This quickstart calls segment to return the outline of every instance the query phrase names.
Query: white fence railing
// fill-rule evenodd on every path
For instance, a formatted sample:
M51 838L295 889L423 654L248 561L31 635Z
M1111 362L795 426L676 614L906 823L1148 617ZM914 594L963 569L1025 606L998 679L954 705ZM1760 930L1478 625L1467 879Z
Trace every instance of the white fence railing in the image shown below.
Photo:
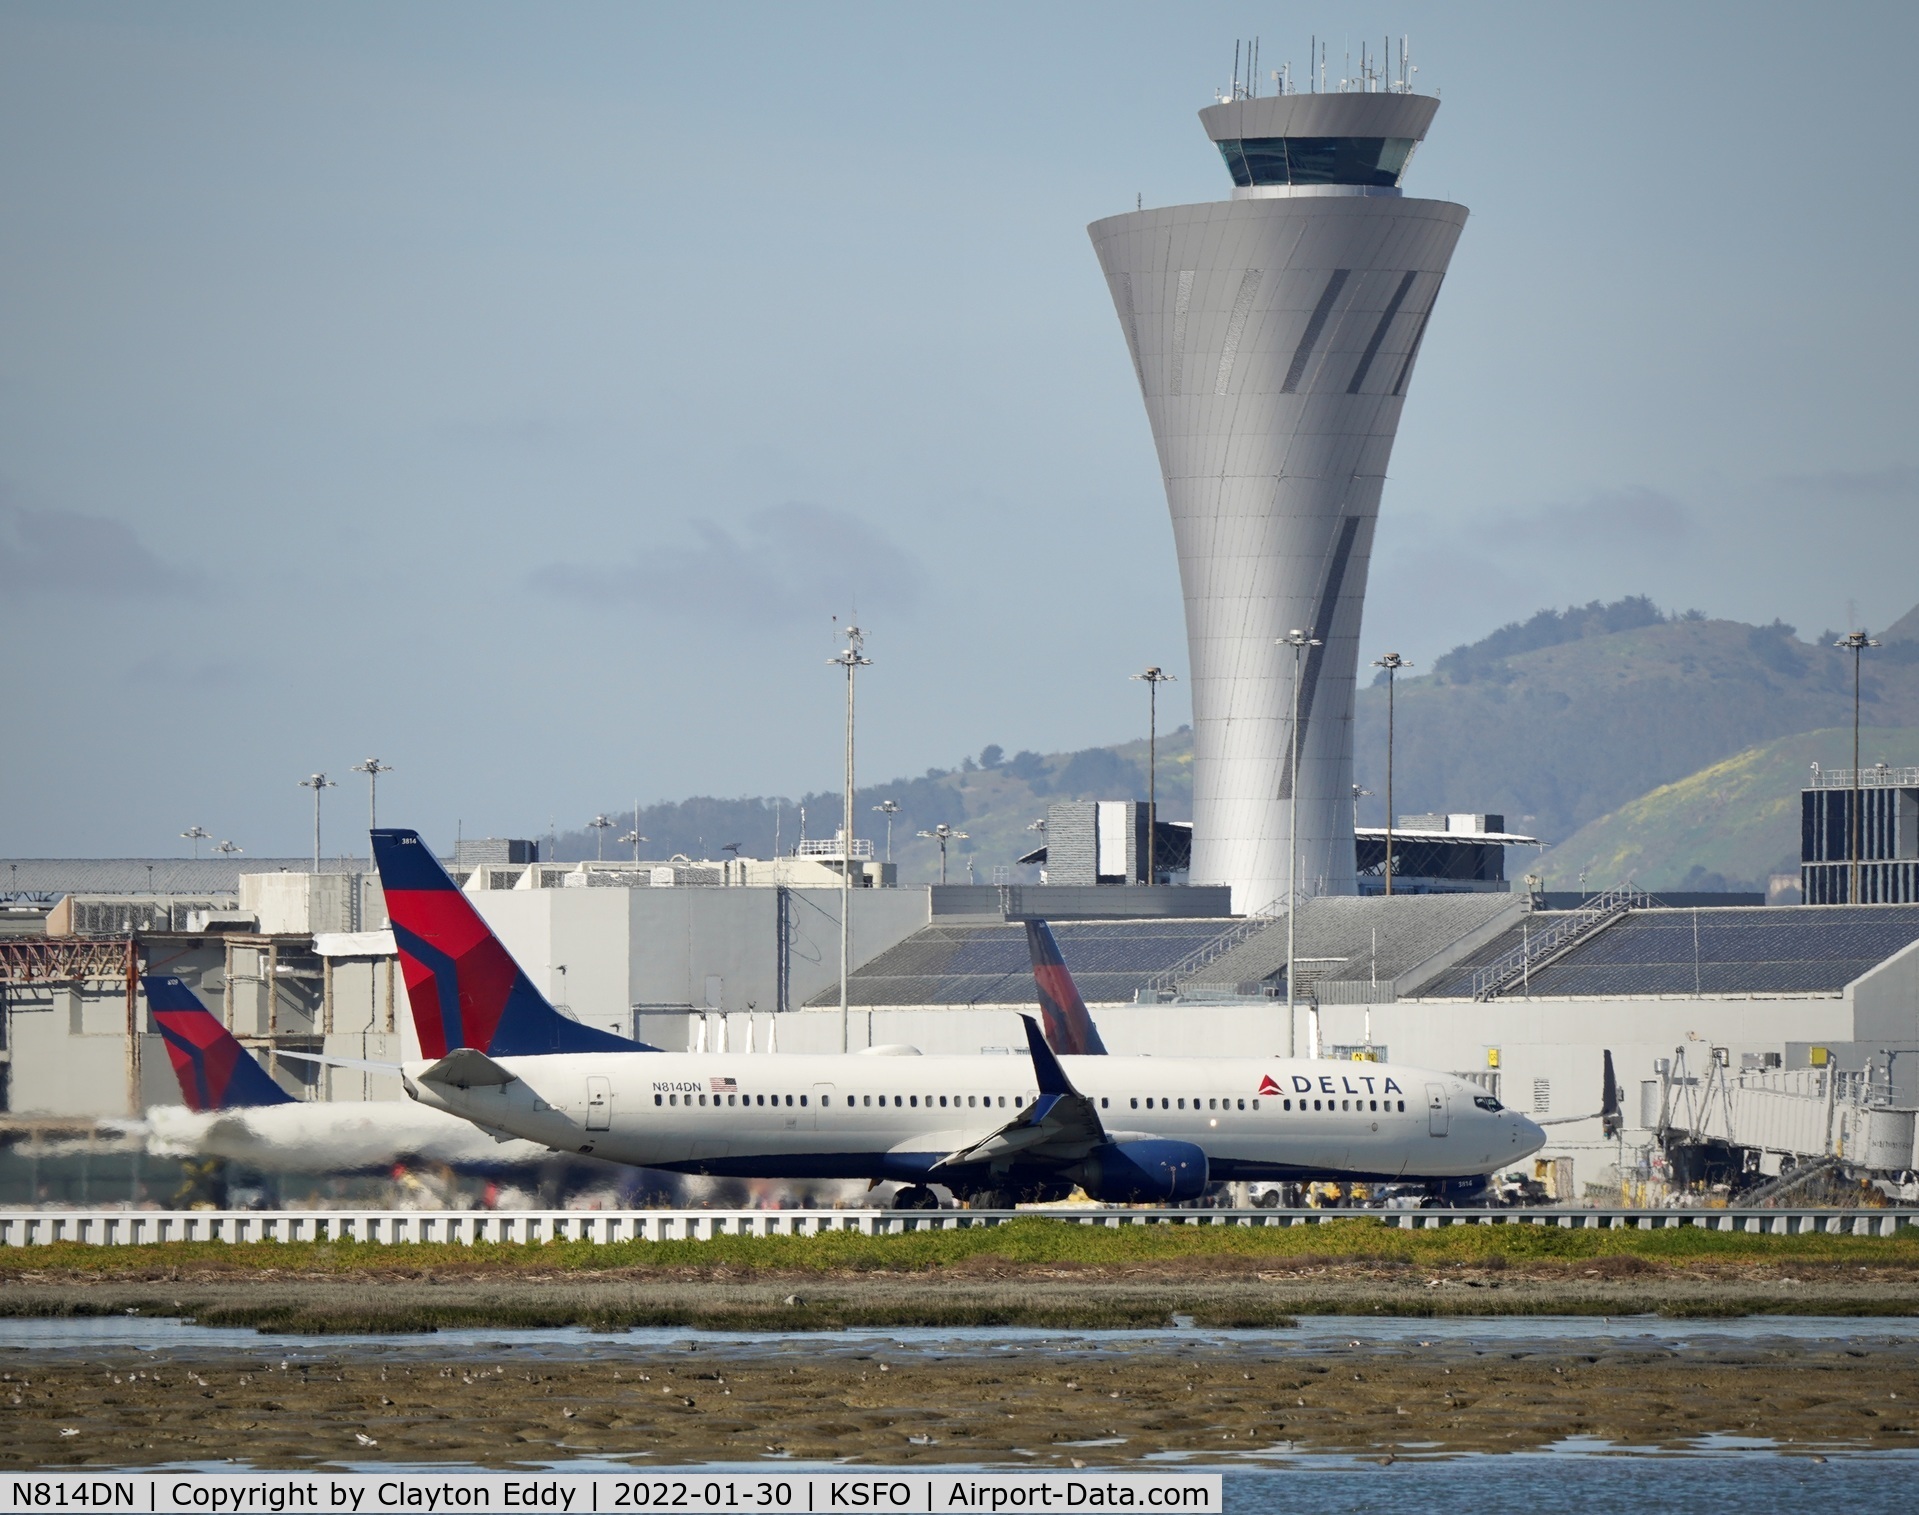
M1886 1236L1919 1224L1919 1209L1670 1209L1538 1207L1525 1209L1388 1211L1255 1209L1191 1210L1077 1208L1057 1211L604 1211L598 1212L262 1211L0 1211L0 1246L30 1246L69 1242L103 1247L192 1242L242 1244L353 1240L369 1244L537 1244L560 1241L605 1245L638 1241L709 1240L722 1236L817 1235L841 1230L873 1236L997 1226L1016 1219L1044 1218L1083 1225L1110 1227L1165 1225L1262 1227L1309 1225L1368 1218L1404 1229L1433 1229L1462 1224L1555 1226L1570 1229L1667 1229L1695 1227L1728 1232Z

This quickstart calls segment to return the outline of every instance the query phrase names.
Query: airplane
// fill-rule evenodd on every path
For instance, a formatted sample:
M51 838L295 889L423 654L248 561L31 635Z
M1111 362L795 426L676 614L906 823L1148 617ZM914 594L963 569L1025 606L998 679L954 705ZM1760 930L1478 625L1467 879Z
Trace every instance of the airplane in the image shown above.
M1450 1074L1392 1065L1267 1058L1161 1058L1054 1054L1031 1016L1022 1016L1028 1057L924 1056L904 1047L822 1056L572 1050L576 1034L518 967L415 831L378 828L371 836L423 1057L404 1066L404 1088L415 1100L498 1133L620 1163L687 1173L750 1178L846 1178L902 1182L897 1208L936 1206L935 1182L981 1207L1064 1198L1077 1186L1099 1203L1173 1203L1198 1199L1214 1181L1273 1179L1408 1182L1481 1177L1542 1147L1546 1133L1474 1084ZM510 1022L515 1050L479 1050Z
M384 1170L405 1159L479 1170L551 1165L555 1156L548 1146L521 1140L500 1141L465 1120L413 1101L328 1102L299 1100L279 1086L182 979L157 973L142 979L153 1023L165 1043L185 1104L147 1109L148 1150L160 1156L220 1157L265 1171L299 1172Z

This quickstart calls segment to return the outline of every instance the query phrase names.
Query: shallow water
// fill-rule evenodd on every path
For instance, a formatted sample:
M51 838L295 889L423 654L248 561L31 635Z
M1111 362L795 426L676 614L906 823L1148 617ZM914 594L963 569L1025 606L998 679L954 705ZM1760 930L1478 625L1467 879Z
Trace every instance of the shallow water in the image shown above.
M634 1351L693 1350L721 1353L870 1351L877 1347L933 1356L1021 1351L1233 1350L1417 1349L1424 1346L1526 1348L1730 1345L1770 1340L1888 1343L1919 1341L1919 1317L1764 1316L1688 1322L1648 1315L1609 1317L1445 1317L1441 1318L1304 1316L1296 1329L1234 1330L1186 1327L1065 1333L1032 1328L922 1328L763 1335L664 1328L604 1332L575 1327L516 1330L482 1328L416 1333L314 1335L261 1332L248 1328L205 1328L175 1318L126 1316L0 1320L0 1350L52 1351L91 1348L338 1353L358 1347L416 1347L439 1356L478 1349L573 1357L627 1354Z

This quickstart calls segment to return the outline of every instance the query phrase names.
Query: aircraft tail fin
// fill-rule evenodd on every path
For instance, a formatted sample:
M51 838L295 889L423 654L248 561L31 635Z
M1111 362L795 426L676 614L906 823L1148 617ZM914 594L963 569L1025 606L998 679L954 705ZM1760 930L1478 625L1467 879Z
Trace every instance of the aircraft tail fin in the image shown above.
M1616 1076L1610 1049L1604 1051L1601 1118L1603 1137L1610 1138L1617 1136L1623 1129L1623 1114L1621 1110L1619 1085Z
M498 1057L605 1051L659 1051L655 1047L583 1025L559 1013L522 970L415 831L377 828L370 834L423 1058L436 1060L461 1047Z
M1028 918L1025 923L1034 979L1047 1042L1053 1052L1060 1055L1106 1055L1107 1051L1064 960L1053 932L1045 920Z
M162 1038L189 1110L204 1112L292 1103L295 1098L279 1086L180 978L169 975L145 975L142 979L152 1021Z

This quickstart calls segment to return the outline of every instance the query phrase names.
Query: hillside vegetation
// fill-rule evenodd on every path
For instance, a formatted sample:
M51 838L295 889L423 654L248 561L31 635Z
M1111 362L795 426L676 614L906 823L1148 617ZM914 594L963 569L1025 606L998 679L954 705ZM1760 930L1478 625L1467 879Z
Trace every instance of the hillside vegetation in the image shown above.
M1849 762L1852 658L1831 646L1834 632L1802 641L1793 627L1664 614L1643 596L1532 615L1433 659L1431 667L1399 679L1395 786L1398 811L1490 811L1549 842L1568 844L1577 832L1656 792L1699 777L1700 786L1662 803L1659 820L1622 821L1611 835L1665 826L1708 850L1688 857L1683 846L1644 854L1641 881L1678 886L1694 866L1749 884L1797 851L1792 827L1739 818L1739 800L1712 801L1743 838L1721 845L1710 817L1681 820L1694 795L1718 794L1733 780L1704 775L1783 738L1799 736L1810 755L1755 759L1745 796L1793 807L1806 761ZM894 801L893 845L902 883L936 879L939 853L915 834L944 822L969 834L949 854L950 880L983 882L1043 839L1029 828L1053 800L1145 798L1146 741L1137 740L1069 752L1008 754L995 744L955 766L860 788L858 834L883 839L885 824L871 807ZM831 836L841 820L839 796L821 792L794 799L702 797L645 807L639 818L648 856L713 856L734 841L749 855L768 856L798 839L801 805L809 837ZM1919 730L1919 621L1919 610L1883 634L1886 645L1867 654L1861 700L1867 725L1884 732ZM1378 683L1360 690L1356 711L1356 775L1367 790L1361 819L1382 820L1386 761L1386 688ZM1191 733L1183 728L1160 738L1158 784L1161 816L1178 821L1191 816ZM1562 844L1553 868L1606 876L1586 840L1577 856ZM558 857L592 857L595 841L583 829L559 837ZM1843 727L1849 736L1843 749L1822 736ZM1608 858L1642 844L1607 841ZM609 812L623 829L633 817L627 812Z
M1798 871L1801 791L1814 761L1828 768L1850 768L1852 732L1849 727L1802 733L1761 744L1640 797L1578 830L1537 865L1552 889L1597 888L1630 881L1647 890L1705 889L1763 890L1770 873ZM1862 761L1868 766L1881 761L1897 767L1919 765L1919 729L1865 728L1861 734Z

